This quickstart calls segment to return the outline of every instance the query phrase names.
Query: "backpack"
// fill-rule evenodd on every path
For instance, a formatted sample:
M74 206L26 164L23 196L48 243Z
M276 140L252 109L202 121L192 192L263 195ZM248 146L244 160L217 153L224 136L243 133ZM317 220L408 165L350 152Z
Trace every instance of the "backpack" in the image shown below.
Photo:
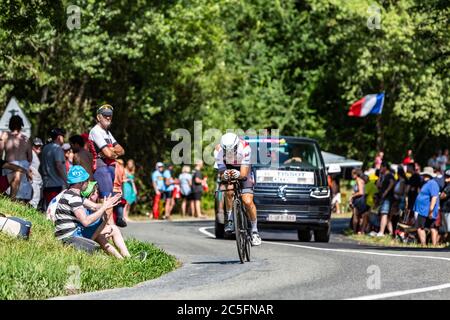
M23 219L15 217L0 217L0 231L15 237L24 239L28 239L31 231L32 223Z
M53 198L48 205L46 212L46 218L54 223L55 223L56 219L55 212L56 214L56 209L59 201L61 197L64 193L67 190L63 190L63 191Z

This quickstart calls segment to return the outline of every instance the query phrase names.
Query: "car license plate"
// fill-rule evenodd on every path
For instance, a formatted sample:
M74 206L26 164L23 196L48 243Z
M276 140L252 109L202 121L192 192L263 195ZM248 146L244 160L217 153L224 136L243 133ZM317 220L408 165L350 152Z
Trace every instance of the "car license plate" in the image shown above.
M295 222L296 220L296 215L282 214L269 214L267 218L267 221L286 222Z
M280 183L291 184L310 185L314 185L314 172L302 171L295 171L273 170L256 170L256 183Z

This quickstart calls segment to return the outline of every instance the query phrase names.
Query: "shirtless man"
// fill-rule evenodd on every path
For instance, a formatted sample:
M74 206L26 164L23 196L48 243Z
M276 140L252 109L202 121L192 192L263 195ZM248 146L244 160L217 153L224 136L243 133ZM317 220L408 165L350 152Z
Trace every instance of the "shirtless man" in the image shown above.
M32 147L28 138L21 131L24 124L22 119L19 115L15 115L10 118L9 125L10 132L2 132L0 139L0 152L5 151L5 161L18 166L28 171L32 160ZM17 199L15 198L30 200L32 191L31 184L27 183L27 177L19 171L7 171L8 180L11 187L10 195L12 199Z

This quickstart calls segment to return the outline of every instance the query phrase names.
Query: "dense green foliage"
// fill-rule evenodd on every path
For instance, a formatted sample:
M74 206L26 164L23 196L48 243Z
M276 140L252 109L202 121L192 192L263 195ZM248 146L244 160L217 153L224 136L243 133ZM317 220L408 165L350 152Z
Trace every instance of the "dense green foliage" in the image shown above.
M0 233L0 300L9 299L42 299L70 294L102 290L111 288L132 286L144 281L156 278L176 268L177 262L174 258L152 245L135 240L127 240L127 245L131 254L135 255L143 251L148 252L148 257L144 262L134 259L119 261L115 258L107 255L101 251L92 255L76 250L71 247L62 245L54 236L54 228L43 214L27 206L12 202L2 196L0 200L0 212L13 216L20 217L32 222L32 232L29 240L22 240ZM71 289L69 285L78 283L70 280L75 274L74 266L79 270L81 288L77 290Z
M113 132L131 157L146 168L147 176L157 159L169 160L171 147L170 132L178 127L192 131L194 120L203 120L203 128L279 129L284 135L303 135L319 139L324 149L372 162L377 147L385 149L388 160L399 162L409 146L417 151L419 160L424 161L431 152L447 143L450 130L449 101L450 34L449 30L450 4L444 0L386 0L378 2L381 13L381 29L370 30L366 24L371 15L369 6L377 2L370 0L253 0L249 1L225 0L155 1L134 0L110 1L91 0L61 1L40 0L30 1L4 0L0 5L0 105L5 106L11 96L16 96L32 121L34 134L44 137L51 126L59 125L68 129L70 134L88 130L94 122L95 107L106 101L115 106ZM376 117L350 118L347 113L350 104L365 95L382 91L386 93L384 111L377 128ZM79 29L68 30L66 8L70 3L81 7L81 25Z

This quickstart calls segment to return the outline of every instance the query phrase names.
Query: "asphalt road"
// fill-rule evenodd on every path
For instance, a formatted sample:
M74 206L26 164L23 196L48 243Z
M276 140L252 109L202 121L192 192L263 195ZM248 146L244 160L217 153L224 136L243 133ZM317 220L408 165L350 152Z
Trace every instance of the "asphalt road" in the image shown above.
M125 235L153 243L179 259L182 263L182 267L160 278L143 283L131 288L116 289L68 297L72 299L271 299L434 299L450 299L450 251L443 249L416 249L372 247L347 240L340 232L348 223L347 219L333 220L333 231L330 243L298 242L296 232L268 230L261 232L263 243L261 247L252 247L252 262L240 264L237 254L235 241L213 239L214 230L212 221L131 223L124 231Z

